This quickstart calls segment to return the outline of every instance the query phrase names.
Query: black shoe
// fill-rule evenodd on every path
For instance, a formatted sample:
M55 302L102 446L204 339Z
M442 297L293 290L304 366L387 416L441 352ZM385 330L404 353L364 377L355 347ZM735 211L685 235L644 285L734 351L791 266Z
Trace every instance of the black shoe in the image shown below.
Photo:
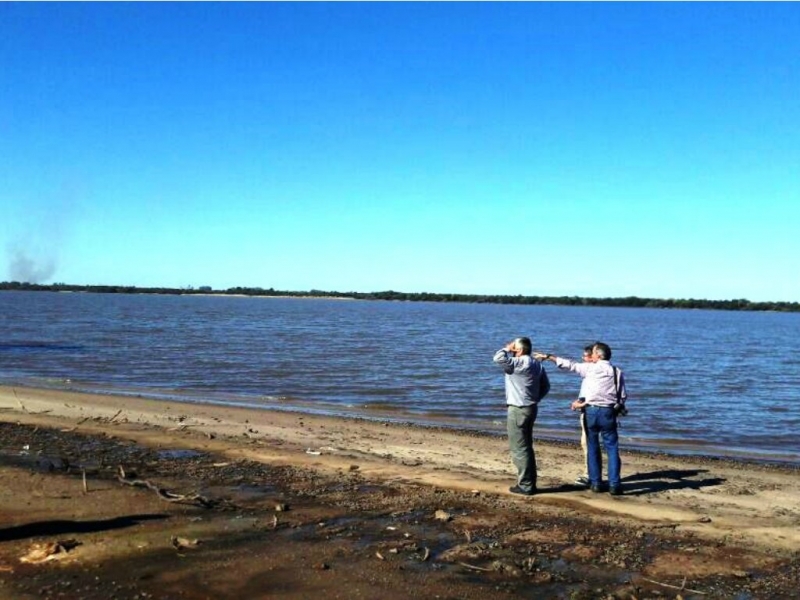
M524 490L516 485L509 488L509 492L516 494L528 496L533 496L536 492L535 488L529 491Z
M591 488L590 488L593 493L601 493L603 490L601 485L591 485Z
M622 491L621 487L610 487L609 490L609 494L613 496L619 496L623 495L623 491Z

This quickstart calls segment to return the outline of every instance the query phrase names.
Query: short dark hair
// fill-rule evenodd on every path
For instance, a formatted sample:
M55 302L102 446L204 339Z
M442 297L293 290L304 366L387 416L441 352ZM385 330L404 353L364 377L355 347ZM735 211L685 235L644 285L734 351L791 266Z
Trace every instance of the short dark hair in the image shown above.
M602 342L596 342L594 345L594 349L597 353L600 358L604 360L610 360L612 353L611 348L606 344Z
M594 344L590 344L590 345L585 346L583 350L583 354L586 354L591 355L593 351L594 347Z
M532 350L532 343L529 337L518 337L515 341L520 347L523 355L530 355Z

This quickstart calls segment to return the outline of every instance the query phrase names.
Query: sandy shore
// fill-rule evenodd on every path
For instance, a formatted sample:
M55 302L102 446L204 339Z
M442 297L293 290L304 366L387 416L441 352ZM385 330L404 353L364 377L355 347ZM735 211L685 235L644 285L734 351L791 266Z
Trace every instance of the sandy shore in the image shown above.
M272 532L276 498L292 497L292 504L314 501L307 509L341 522L359 511L385 519L415 513L420 527L439 540L454 536L451 543L404 545L388 547L362 528L363 543L346 546L346 533L324 537L310 550L306 540L282 540L297 569L310 568L315 577L284 572L276 580L295 583L279 592L260 580L249 558L259 540L247 539L240 554L227 556L248 579L248 595L220 570L217 578L198 587L182 580L181 594L164 584L179 577L159 572L125 591L114 591L116 598L225 597L301 597L322 590L332 597L407 598L409 584L441 597L479 597L500 588L513 597L677 597L723 597L735 591L754 597L793 597L798 584L798 552L800 548L800 471L792 467L622 451L624 497L596 494L570 485L581 470L582 456L578 445L536 442L541 494L523 499L507 493L514 477L504 437L366 420L19 388L0 387L0 422L21 427L5 434L18 442L26 432L52 431L75 454L86 439L106 440L162 452L141 478L184 486L190 472L165 472L183 451L211 456L208 465L262 465L283 487L254 499L228 489L227 501ZM169 514L175 523L191 528L193 506L165 501L150 490L114 481L114 465L100 463L88 471L98 479L76 493L76 470L61 467L75 458L64 459L45 471L9 458L24 451L3 441L0 547L0 595L11 592L10 598L47 597L100 597L109 590L88 584L82 594L59 596L60 587L31 589L20 578L44 575L51 566L20 564L17 559L35 542L43 543L54 536L9 534L36 523L113 517L104 513L114 496L122 512L113 519L144 512L126 504L125 497L148 503L147 514ZM63 554L58 567L126 560L104 531L105 554L96 547L99 532L88 532L80 547ZM43 491L26 505L11 494L26 469L43 489L64 477L70 491ZM503 548L527 549L533 562L492 555L491 543L481 552L471 552L477 530ZM625 558L607 558L608 544L632 546ZM124 552L165 551L166 538ZM199 462L193 478L213 492L214 488ZM204 533L210 538L228 532L220 523ZM163 525L138 523L143 535ZM350 591L361 589L360 595L345 595L342 581L349 580ZM609 567L621 570L618 578L606 582ZM373 581L376 569L387 569L382 583ZM567 577L555 557L570 564ZM434 518L438 505L450 518ZM24 450L48 456L46 447ZM536 525L547 522L552 529L548 535ZM404 551L413 565L398 562ZM301 512L290 511L288 520L301 518ZM340 567L334 557L349 556ZM340 580L323 575L337 570ZM85 512L96 503L96 515Z

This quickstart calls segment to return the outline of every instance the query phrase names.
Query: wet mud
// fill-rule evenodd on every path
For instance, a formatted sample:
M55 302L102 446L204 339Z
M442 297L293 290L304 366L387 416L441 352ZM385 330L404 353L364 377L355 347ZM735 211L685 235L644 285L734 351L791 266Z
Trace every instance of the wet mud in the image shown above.
M800 583L799 558L705 540L667 526L610 519L565 507L537 504L536 498L520 498L398 482L376 483L364 477L357 461L333 475L313 469L230 460L212 453L178 448L150 448L115 437L84 435L74 431L0 423L0 598L146 599L339 598L562 598L574 600L601 598L723 598L727 599L796 598ZM33 547L61 541L63 549L55 559L31 563L20 561ZM129 485L135 481L150 483L152 487Z

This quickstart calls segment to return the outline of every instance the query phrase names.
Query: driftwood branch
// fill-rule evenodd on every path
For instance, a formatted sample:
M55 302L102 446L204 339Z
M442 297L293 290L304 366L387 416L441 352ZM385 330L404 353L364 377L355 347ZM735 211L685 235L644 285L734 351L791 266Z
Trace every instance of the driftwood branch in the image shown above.
M197 425L195 425L186 423L181 423L178 425L167 429L167 431L184 431L188 429L189 427L193 427Z
M681 586L677 586L660 582L646 578L642 577L641 579L650 583L651 583L668 588L703 595L707 594L704 592L685 587L687 579L685 577Z
M471 570L479 571L484 572L491 572L492 570L493 569L481 567L462 562L457 563L462 566Z
M23 411L24 412L28 412L26 408L22 402L19 398L16 392L15 388L12 388L12 393L14 394L15 398Z
M19 405L23 412L34 415L37 414L46 414L52 412L51 408L43 411L33 412L29 411L19 398L16 392L15 388L12 388L12 392L14 395Z
M203 496L198 494L177 494L150 482L146 480L138 479L127 479L124 469L121 465L118 468L118 475L117 479L123 484L137 487L144 487L155 492L158 497L166 502L187 503L194 503L207 508L214 508L218 503Z
M25 406L19 398L16 392L15 388L12 388L12 392L14 395L20 407L23 411L23 412L27 413L29 412Z

